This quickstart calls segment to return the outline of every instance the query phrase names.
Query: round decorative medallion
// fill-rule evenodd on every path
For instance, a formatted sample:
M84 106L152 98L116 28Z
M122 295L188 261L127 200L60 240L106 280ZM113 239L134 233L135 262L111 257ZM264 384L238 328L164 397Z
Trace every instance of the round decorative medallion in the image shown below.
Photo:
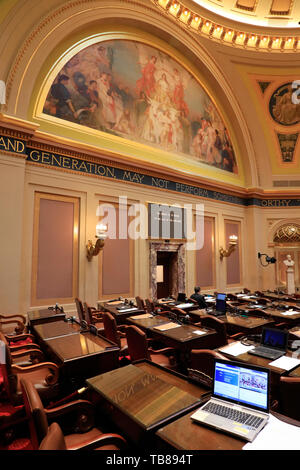
M293 101L292 96L295 90L292 89L292 83L287 83L282 85L275 90L270 99L269 106L270 113L274 121L284 126L291 126L296 124L300 122L300 104L294 104Z

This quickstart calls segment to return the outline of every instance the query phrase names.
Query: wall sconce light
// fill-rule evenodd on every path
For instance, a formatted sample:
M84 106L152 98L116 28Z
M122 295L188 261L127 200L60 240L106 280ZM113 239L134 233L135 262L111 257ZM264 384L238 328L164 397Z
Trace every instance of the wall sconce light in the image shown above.
M222 261L223 257L229 257L231 254L235 249L238 241L238 237L235 235L230 235L229 238L229 246L227 250L225 250L222 248L221 247L219 251L220 255L220 258Z
M259 261L260 259L260 264L264 267L268 266L270 263L272 264L276 263L276 258L274 257L269 257L267 254L261 253L259 251L258 255ZM262 257L265 257L265 265L262 261Z
M90 240L88 242L86 246L87 252L87 256L88 262L92 260L93 256L97 256L102 249L103 249L105 240L107 236L108 227L104 224L98 223L96 226L96 236L97 240L95 244Z

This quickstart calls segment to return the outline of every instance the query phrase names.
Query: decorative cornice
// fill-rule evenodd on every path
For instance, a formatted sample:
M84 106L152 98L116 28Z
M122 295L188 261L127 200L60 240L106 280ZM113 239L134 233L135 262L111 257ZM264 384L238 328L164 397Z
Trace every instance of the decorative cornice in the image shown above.
M195 9L187 8L185 0L150 0L154 4L173 20L179 22L181 26L191 30L200 35L223 44L254 51L265 52L299 52L300 48L299 35L288 35L265 33L260 33L248 31L242 28L231 27L220 22L216 22L196 12L197 6L195 4Z

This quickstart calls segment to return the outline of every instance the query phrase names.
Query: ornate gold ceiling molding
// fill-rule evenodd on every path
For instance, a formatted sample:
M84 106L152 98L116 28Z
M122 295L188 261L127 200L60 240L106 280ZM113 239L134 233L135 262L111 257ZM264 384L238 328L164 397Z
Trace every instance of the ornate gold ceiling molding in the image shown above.
M265 34L260 34L239 29L232 28L215 22L210 19L203 16L185 6L184 1L170 0L151 0L151 2L183 26L205 37L227 45L250 50L262 52L300 52L300 45L299 36L288 36Z

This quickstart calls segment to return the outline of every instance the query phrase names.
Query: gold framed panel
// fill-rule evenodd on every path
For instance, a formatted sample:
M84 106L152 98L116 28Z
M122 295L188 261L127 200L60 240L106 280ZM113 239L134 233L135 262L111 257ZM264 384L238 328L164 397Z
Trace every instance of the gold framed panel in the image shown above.
M224 234L226 234L226 225L230 223L231 224L235 225L238 227L237 231L238 241L238 245L237 249L239 260L239 276L240 282L238 283L233 283L231 284L227 283L228 275L228 269L227 258L222 259L227 261L226 262L226 286L229 287L238 287L242 285L243 284L242 265L242 250L241 229L241 221L234 220L228 219L224 219ZM225 249L226 248L227 248L228 241L225 239L224 241L226 245Z
M68 196L64 196L57 194L46 193L37 191L34 194L34 211L33 230L32 253L32 265L31 288L31 306L36 306L51 305L56 302L61 303L73 303L78 294L79 260L79 236L78 238L79 230L79 198ZM64 298L55 298L37 299L37 292L38 270L38 257L39 235L40 203L41 199L72 203L74 207L73 232L73 257L72 262L73 262L72 285L72 296Z
M135 245L133 239L129 239L129 264L130 262L129 271L130 275L129 280L130 289L129 292L123 293L117 292L109 294L103 294L103 251L105 248L105 244L103 249L99 254L98 261L98 296L99 300L108 300L112 298L112 296L119 295L126 298L130 298L134 297L134 277L135 271L134 267L135 259ZM100 199L99 204L108 204L116 207L119 205L115 202L105 200L101 201ZM128 226L131 221L133 217L128 216ZM127 213L128 211L129 203L127 203Z

